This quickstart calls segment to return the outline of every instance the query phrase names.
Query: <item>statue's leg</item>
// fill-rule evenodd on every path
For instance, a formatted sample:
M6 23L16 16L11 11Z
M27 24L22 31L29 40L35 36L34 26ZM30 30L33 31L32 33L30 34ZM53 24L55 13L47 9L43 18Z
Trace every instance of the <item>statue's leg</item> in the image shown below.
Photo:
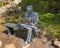
M28 28L27 39L26 41L30 42L32 37L32 28L30 28L29 30Z
M14 32L13 28L7 27L8 35L11 35L12 34L13 36Z
M22 24L20 25L22 26L28 30L27 34L27 38L24 44L25 46L29 43L31 42L32 36L32 29L30 25Z
M27 38L24 44L25 46L31 42L32 36L32 28L29 28L27 34Z
M14 34L14 32L13 28L8 27L9 30L12 35Z
M7 30L8 31L7 34L10 35L11 35L11 33L8 27Z

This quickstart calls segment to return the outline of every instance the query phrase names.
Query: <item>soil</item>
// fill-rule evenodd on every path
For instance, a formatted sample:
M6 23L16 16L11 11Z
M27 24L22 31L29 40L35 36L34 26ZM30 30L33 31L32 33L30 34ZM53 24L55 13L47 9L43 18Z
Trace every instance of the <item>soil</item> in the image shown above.
M2 48L5 48L5 46L10 44L15 46L15 48L22 48L22 45L24 41L22 38L15 37L14 35L8 35L5 33L0 33L0 41L2 41L2 45L3 43ZM42 38L36 38L31 42L29 47L27 48L53 48L55 47L51 46L51 42L49 41L44 37ZM7 46L7 48L8 48L8 47ZM11 46L11 48L12 48L12 47Z

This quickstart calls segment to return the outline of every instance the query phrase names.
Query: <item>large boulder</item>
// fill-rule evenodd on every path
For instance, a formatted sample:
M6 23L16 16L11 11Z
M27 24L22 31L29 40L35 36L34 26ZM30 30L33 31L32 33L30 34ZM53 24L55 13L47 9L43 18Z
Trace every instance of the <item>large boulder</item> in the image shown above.
M3 47L5 48L15 48L17 47L13 44L8 44Z
M60 48L60 41L56 40L54 41L54 45L55 45Z

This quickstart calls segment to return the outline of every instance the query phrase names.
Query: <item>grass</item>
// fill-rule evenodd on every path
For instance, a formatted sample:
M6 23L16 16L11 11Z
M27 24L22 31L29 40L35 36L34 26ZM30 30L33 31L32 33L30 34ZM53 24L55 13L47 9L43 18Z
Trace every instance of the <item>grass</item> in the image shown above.
M0 2L0 7L2 7L2 2Z
M59 14L50 14L50 15L48 15L48 13L47 14L39 15L39 19L40 19L39 25L43 27L47 27L49 31L51 37L57 38L60 39L60 19L59 18L60 18L60 13ZM48 16L47 15L48 15ZM51 15L51 16L50 15ZM50 16L50 17L49 16Z
M6 30L6 26L5 28L4 26L0 24L0 32L4 32L2 31Z

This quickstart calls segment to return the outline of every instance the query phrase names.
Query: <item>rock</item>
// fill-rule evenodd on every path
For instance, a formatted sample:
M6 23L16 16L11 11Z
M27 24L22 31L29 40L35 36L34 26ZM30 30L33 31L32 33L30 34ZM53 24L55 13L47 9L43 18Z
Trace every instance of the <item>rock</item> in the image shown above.
M45 31L43 31L42 36L46 36L47 32Z
M30 44L26 45L28 46L22 46L22 48L29 48Z
M55 45L60 48L60 41L56 40L54 41L54 45Z
M2 41L0 39L0 48L2 45Z
M51 48L55 48L52 46L48 47Z
M10 11L8 10L12 8L12 7L16 7L20 2L21 4L21 0L14 0L14 4L15 5L10 5L13 4L13 3L10 3L0 8L0 14L1 16L6 14ZM3 0L3 1L4 1L5 0Z
M41 38L42 42L45 42L43 43L47 42L47 38L46 37L43 37Z
M36 38L32 43L31 43L29 48L50 48L51 44L51 42L49 41L46 42L46 41L43 42L41 38L39 39Z
M7 44L7 46L6 44L4 48L15 48L17 47L13 44Z

